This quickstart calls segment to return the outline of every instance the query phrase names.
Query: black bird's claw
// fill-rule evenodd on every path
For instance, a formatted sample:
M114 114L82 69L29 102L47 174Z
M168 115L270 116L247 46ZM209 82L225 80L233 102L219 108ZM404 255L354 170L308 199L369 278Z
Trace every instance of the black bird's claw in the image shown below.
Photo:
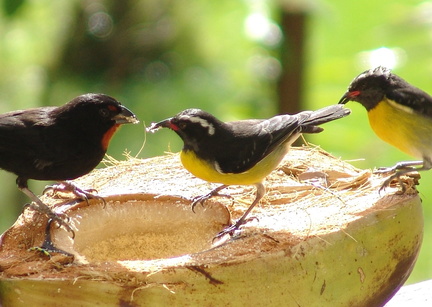
M71 232L73 238L75 237L75 233L69 224L70 220L70 219L67 215L63 214L59 214L54 212L48 207L44 204L43 205L45 206L41 206L36 203L28 203L24 205L23 211L27 208L34 210L35 210L48 216L49 220L49 225L52 221L57 223L59 227L63 227L66 231Z
M28 249L31 251L38 251L51 258L51 253L59 253L63 254L67 256L72 256L73 258L73 255L67 252L57 248L54 245L51 238L51 223L55 221L54 219L50 218L47 224L45 231L45 237L43 242L41 246L39 247L33 247Z
M39 246L32 247L27 250L32 251L37 251L42 253L47 256L51 258L51 254L54 253L58 253L63 254L70 257L73 257L73 255L67 252L62 250L55 247L51 241L44 241L42 245L43 246L37 247Z
M62 215L66 217L67 222L61 217L62 216L51 211L51 214L47 216L50 218L48 223L55 222L57 223L59 228L62 227L67 231L71 233L72 235L72 239L76 238L75 237L75 233L74 231L69 224L70 219L68 216Z
M59 191L72 193L81 199L86 201L88 205L89 198L90 199L97 199L103 202L104 209L106 206L106 202L104 198L100 196L97 195L97 190L95 189L84 190L79 188L74 184L70 182L66 181L65 181L52 185L48 186L43 190L43 194L44 194L49 191L51 191L55 193Z

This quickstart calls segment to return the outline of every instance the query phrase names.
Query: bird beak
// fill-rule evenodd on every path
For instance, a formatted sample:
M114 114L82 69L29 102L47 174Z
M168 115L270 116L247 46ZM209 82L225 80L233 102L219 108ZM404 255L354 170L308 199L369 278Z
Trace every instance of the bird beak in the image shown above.
M360 91L347 91L342 97L338 103L339 104L346 104L348 102L352 100L360 94Z
M171 120L173 118L169 118L167 119L166 119L157 123L152 123L150 127L146 129L148 131L146 132L151 132L153 133L160 129L161 128L168 128L172 129L172 125Z
M130 123L135 124L139 123L139 121L134 113L133 114L130 110L123 106L121 106L122 111L118 114L113 117L112 119L115 120L116 124L125 124Z

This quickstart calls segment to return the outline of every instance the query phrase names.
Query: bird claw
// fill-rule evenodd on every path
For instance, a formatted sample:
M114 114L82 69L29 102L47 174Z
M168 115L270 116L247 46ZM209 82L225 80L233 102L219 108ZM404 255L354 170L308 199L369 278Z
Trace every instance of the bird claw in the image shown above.
M35 210L48 216L49 220L49 223L53 222L57 223L59 228L62 227L67 231L71 233L72 234L72 238L75 238L75 233L74 231L69 224L71 218L64 214L61 214L53 212L49 207L41 207L39 206L35 203L27 203L26 205L25 203L23 210L27 209L28 208L34 210Z
M248 223L253 220L260 220L256 217L252 217L242 220L243 219L240 219L234 224L230 226L227 227L221 231L213 238L213 242L220 239L221 238L226 235L228 235L231 237L233 237L235 232L239 230L241 226L242 226L247 223Z
M217 196L221 197L225 197L230 199L234 198L230 195L226 194L219 194L218 191L213 191L205 195L199 196L194 197L192 200L191 208L194 213L196 213L195 210L196 205L201 204L202 208L204 202L212 197Z
M52 242L50 229L51 223L55 221L58 223L58 221L57 221L52 218L50 218L46 227L45 232L45 237L43 242L41 246L39 247L33 247L29 248L29 251L38 251L51 258L51 253L60 253L70 257L71 255L73 258L73 255L54 246L53 242ZM74 238L74 234L73 232L73 236Z
M232 225L227 227L221 231L213 238L213 242L214 242L220 239L226 235L228 235L231 237L233 237L236 230L237 231L239 228L240 227L236 225L238 224L234 224Z
M103 202L103 206L105 209L106 205L106 202L104 198L100 196L96 195L97 191L96 189L92 189L84 190L79 188L74 184L70 182L65 181L57 184L52 185L48 186L43 190L43 194L47 193L48 191L52 191L53 195L54 194L60 191L61 192L66 192L72 193L82 200L86 201L87 204L89 204L89 199L97 199Z
M381 187L380 186L379 193L380 193L390 186L391 182L395 179L397 179L400 187L400 190L395 194L404 194L406 191L406 187L405 185L400 178L400 174L396 173L385 180Z
M403 161L397 163L391 167L381 167L374 171L374 174L394 173L386 179L380 188L378 193L380 193L386 188L390 186L391 182L395 179L397 179L401 190L396 193L399 194L404 194L406 191L406 187L400 178L402 175L418 171L425 169L429 169L430 168L425 168L424 163L426 162L420 161ZM424 165L419 168L413 167L419 165Z

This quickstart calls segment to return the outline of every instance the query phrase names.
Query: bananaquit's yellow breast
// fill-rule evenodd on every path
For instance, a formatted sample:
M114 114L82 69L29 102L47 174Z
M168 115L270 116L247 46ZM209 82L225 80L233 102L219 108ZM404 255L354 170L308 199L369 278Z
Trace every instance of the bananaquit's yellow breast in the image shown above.
M248 171L240 173L221 173L217 171L213 165L201 159L191 150L181 152L180 156L183 166L191 173L195 176L206 181L228 185L252 185L260 182L275 169L288 151L288 146L284 145L280 146L250 169Z
M391 100L385 99L375 107L368 111L368 115L370 124L375 133L383 140L404 152L414 157L421 158L425 156L432 156L432 120L418 113L415 113L411 108L399 104Z

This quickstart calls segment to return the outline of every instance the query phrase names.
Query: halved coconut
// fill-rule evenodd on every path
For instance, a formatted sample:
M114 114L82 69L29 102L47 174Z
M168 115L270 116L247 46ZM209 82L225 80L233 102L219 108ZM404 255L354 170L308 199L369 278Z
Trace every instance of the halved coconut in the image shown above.
M221 242L213 242L213 237L229 223L231 213L236 220L254 199L254 187L231 187L226 190L234 199L216 197L196 207L196 213L191 211L189 198L207 193L215 186L194 178L182 168L177 154L145 160L131 159L92 173L74 182L82 188L96 188L107 204L96 199L72 205L63 199L45 196L44 201L68 215L76 235L74 239L62 228L50 227L54 246L75 256L54 253L50 256L27 248L42 244L47 219L38 213L27 210L4 235L0 257L0 297L5 306L41 305L46 306L93 306L97 304L107 306L175 305L180 306L233 306L251 304L255 306L382 306L408 278L417 257L422 240L423 222L421 203L411 177L404 177L407 193L400 195L397 186L378 192L385 178L355 168L320 150L307 147L292 150L280 166L266 180L267 196L250 214L255 217L232 238Z

